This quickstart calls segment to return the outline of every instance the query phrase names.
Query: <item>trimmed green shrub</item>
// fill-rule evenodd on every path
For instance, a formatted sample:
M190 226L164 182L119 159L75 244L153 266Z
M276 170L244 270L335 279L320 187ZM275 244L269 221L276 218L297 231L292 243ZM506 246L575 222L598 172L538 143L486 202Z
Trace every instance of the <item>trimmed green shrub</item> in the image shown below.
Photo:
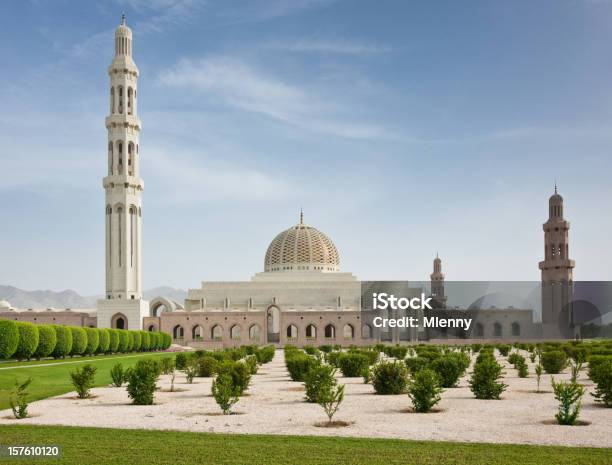
M170 334L164 332L160 333L162 337L161 344L161 349L164 350L168 349L171 346L172 342L172 338Z
M119 329L117 329L118 334L119 338L119 342L117 350L119 352L124 353L128 351L129 339L129 338L127 330Z
M339 359L342 354L342 352L338 351L333 351L325 354L325 358L326 362L336 368L339 368Z
M459 359L451 354L447 354L434 360L430 363L430 368L438 375L441 387L448 388L455 386L465 370L464 366Z
M174 370L175 368L174 359L171 357L164 357L160 359L158 359L158 363L160 364L160 369L162 374L167 375L171 374Z
M115 329L108 329L110 338L109 349L108 349L110 353L116 353L118 350L120 343L120 341L119 330Z
M369 366L369 361L366 355L359 353L343 353L339 359L340 369L344 377L357 377L362 376L364 372Z
M608 357L606 361L599 364L596 369L596 374L595 378L597 379L595 393L592 394L595 398L597 402L603 403L604 406L609 408L612 407L612 358Z
M507 385L498 381L502 376L502 366L493 358L486 357L474 365L474 370L469 384L472 391L477 399L499 399L502 392L506 389Z
M330 345L326 344L325 345L321 345L318 347L321 352L328 353L332 351L333 349L334 348Z
M383 361L373 367L370 374L371 381L376 393L380 395L400 394L405 392L408 380L408 371L405 366L405 364L399 361Z
M556 383L553 376L551 383L554 391L555 399L560 402L558 412L555 417L560 425L575 425L581 409L581 399L584 394L584 387L576 383L566 382L562 382Z
M72 336L72 331L67 327L58 325L54 325L56 332L56 344L53 351L52 355L56 358L63 358L71 352L73 343Z
M126 332L128 341L127 342L126 352L131 352L133 351L134 343L134 332L137 332L128 330Z
M305 393L306 401L312 403L317 403L319 396L323 389L326 389L328 385L335 385L337 382L335 378L336 369L328 364L323 364L313 366L304 376Z
M160 333L158 332L151 332L150 335L151 342L150 345L150 350L155 351L160 349L161 347L162 338Z
M16 323L14 321L1 319L0 322L0 359L9 359L16 351L19 344L19 330Z
M176 367L178 370L182 370L186 367L187 363L187 355L184 353L178 353L175 358L175 363Z
M285 363L291 379L294 381L304 381L304 378L307 372L315 366L320 365L319 361L315 358L310 356L303 353L299 353L285 358Z
M109 351L110 343L110 334L108 329L104 328L98 328L99 342L99 344L96 352L99 353L105 353Z
M140 351L142 342L142 336L141 331L136 330L138 331L131 331L131 332L133 336L133 342L132 351Z
M37 326L28 322L18 322L17 326L19 333L19 342L16 350L14 354L14 357L20 360L25 359L29 360L33 354L34 354L39 343L39 332Z
M95 328L84 328L86 332L87 338L87 343L85 353L89 355L96 353L96 351L99 345L99 341L100 335L99 331Z
M271 362L274 356L275 352L275 347L270 345L265 347L259 348L255 351L255 354L259 363L263 364Z
M509 353L511 349L511 346L506 344L498 344L496 347L499 352L501 356L505 357L508 356Z
M141 351L149 351L151 348L151 332L144 331L140 331L141 333Z
M516 367L518 360L520 360L522 357L524 361L524 358L517 352L512 352L508 357L507 359L509 363Z
M303 350L309 355L317 355L319 352L319 350L313 346L309 345L307 345L303 347Z
M88 398L90 395L90 389L93 387L96 370L96 368L89 364L85 364L81 369L77 368L72 372L70 374L73 385L76 391L79 398L82 399Z
M134 367L129 370L127 378L128 384L127 388L128 396L132 399L134 404L139 405L152 405L154 401L154 394L157 387L156 384L160 374L158 363L151 359L139 360Z
M87 346L87 334L85 330L81 327L69 327L72 334L72 347L70 353L71 356L80 355L84 353Z
M546 373L551 374L558 374L566 367L567 363L567 358L565 352L558 350L554 350L542 353L541 358L541 363Z
M518 372L518 376L521 378L525 378L528 377L529 372L528 370L528 366L526 362L524 357L522 357L522 358L518 360L516 365L515 366Z
M33 355L39 359L50 356L53 351L57 342L56 332L53 326L47 325L38 325L39 337L39 342L36 350Z
M212 377L216 372L217 367L219 362L214 358L210 356L197 357L197 365L196 376L201 377Z
M608 363L612 362L612 357L605 355L591 355L588 359L588 375L591 380L596 383L598 382L598 375L600 367Z
M252 375L256 374L258 370L258 366L257 357L254 355L247 355L244 360L244 362L247 366L249 370L249 371Z
M221 409L224 415L228 415L231 413L231 409L234 404L238 402L239 398L239 389L234 384L232 377L226 373L220 373L213 381L211 388L212 394L215 400Z
M245 363L227 360L228 361L221 362L217 367L217 372L219 375L226 374L232 378L234 386L238 395L240 396L247 390L251 380L251 374Z
M427 369L423 369L418 371L414 374L409 382L407 387L408 395L412 402L414 410L417 412L424 413L430 411L432 407L436 405L441 399L440 395L443 391L439 384L439 379L437 375L433 370Z
M127 371L123 369L122 363L116 363L111 369L110 373L112 381L113 381L113 385L117 387L121 387L126 380L127 376Z
M404 362L410 374L413 374L419 371L428 367L430 362L428 358L421 357L413 357L405 359Z

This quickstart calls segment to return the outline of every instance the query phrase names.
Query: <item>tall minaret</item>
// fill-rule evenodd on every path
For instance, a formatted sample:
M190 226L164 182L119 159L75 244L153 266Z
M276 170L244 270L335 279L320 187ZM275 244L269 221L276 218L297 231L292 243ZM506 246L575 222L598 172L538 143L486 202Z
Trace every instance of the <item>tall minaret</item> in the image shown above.
M445 276L442 272L442 264L441 260L436 253L436 257L433 262L433 272L430 276L431 284L431 296L432 296L437 308L445 308L446 300L444 288L444 284Z
M108 134L108 165L107 176L102 180L105 191L105 240L106 286L105 300L100 301L98 307L98 327L123 327L131 329L140 329L142 325L142 317L148 314L141 290L141 199L143 188L143 181L140 177L140 165L139 136L141 125L137 115L137 80L140 72L132 59L132 32L125 22L125 16L122 16L121 23L115 30L114 57L108 69L110 80L110 91L109 114L105 121Z
M556 184L554 193L549 199L549 219L543 224L544 236L544 260L538 263L541 271L542 289L542 320L544 332L544 336L551 337L567 336L566 330L570 330L572 326L572 312L571 305L573 298L573 269L576 263L569 258L569 233L570 223L564 219L564 208L562 196L558 194Z

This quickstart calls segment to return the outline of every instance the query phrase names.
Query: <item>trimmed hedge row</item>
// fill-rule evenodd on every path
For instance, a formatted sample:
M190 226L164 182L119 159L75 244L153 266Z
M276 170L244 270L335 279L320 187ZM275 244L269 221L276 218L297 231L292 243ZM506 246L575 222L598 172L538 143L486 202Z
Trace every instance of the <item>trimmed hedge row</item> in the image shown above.
M63 358L67 356L88 355L123 352L164 350L171 346L172 339L168 333L132 330L72 327L56 325L37 325L27 322L17 322L9 320L0 320L0 359L15 358L19 360L28 359L34 357L38 359L50 356L57 358Z

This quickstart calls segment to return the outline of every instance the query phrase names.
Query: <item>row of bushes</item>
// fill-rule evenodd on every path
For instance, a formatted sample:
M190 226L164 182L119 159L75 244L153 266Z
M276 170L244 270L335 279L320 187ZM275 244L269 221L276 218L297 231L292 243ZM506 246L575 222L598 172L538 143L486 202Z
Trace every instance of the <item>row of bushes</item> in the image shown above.
M15 358L19 360L35 358L40 359L46 357L62 358L66 356L103 354L107 353L161 350L167 349L171 344L171 337L168 333L113 329L89 328L55 325L37 325L27 322L17 322L10 320L0 320L0 359Z

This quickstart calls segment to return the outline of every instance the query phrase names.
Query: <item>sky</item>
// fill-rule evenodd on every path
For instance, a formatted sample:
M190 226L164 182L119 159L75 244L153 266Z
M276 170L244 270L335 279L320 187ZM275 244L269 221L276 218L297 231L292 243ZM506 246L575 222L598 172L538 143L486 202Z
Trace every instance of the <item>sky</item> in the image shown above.
M306 222L330 236L340 251L342 269L364 280L427 280L438 252L448 280L538 280L548 199L556 181L565 200L566 218L571 222L570 254L576 261L575 280L612 280L612 130L612 0L451 1L265 0L112 0L93 2L58 0L9 1L0 5L0 51L4 70L0 75L0 214L0 283L28 289L72 290L89 295L104 292L104 194L102 182L107 166L105 117L108 113L109 79L106 71L114 53L113 34L123 12L134 34L133 55L140 72L139 98L141 174L143 178L143 286L199 287L202 280L245 280L262 269L266 248L277 233L297 223L302 207Z

